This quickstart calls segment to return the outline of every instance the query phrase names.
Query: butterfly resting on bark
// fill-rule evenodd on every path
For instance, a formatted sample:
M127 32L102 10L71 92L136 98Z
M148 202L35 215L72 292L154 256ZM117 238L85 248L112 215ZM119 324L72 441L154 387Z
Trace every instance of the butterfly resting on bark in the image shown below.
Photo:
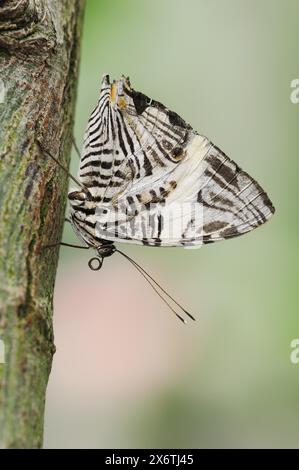
M227 156L207 138L197 132L178 115L160 103L133 89L128 78L124 76L110 83L109 76L105 75L102 80L99 100L89 119L85 134L78 179L73 179L79 184L79 189L71 191L68 195L71 207L70 220L75 231L86 247L96 249L97 257L90 259L89 266L95 270L100 269L104 258L118 251L133 264L158 293L159 289L178 306L182 308L142 267L114 246L115 242L132 243L158 247L199 247L206 244L242 235L265 223L275 211L268 196L258 183ZM163 299L180 319L185 320ZM181 309L192 318L186 310Z

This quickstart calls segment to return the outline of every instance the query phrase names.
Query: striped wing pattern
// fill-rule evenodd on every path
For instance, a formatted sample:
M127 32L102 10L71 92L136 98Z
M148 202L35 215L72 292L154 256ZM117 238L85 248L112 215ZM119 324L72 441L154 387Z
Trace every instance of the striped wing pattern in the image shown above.
M77 191L77 197L70 198L73 209L72 219L78 232L89 245L96 246L104 240L137 243L156 246L195 246L237 236L250 231L267 221L274 212L272 203L260 185L206 138L195 131L182 119L163 105L132 89L128 78L123 77L110 85L109 76L104 76L99 101L89 120L84 139L84 146L80 162L79 179L88 192L88 197Z

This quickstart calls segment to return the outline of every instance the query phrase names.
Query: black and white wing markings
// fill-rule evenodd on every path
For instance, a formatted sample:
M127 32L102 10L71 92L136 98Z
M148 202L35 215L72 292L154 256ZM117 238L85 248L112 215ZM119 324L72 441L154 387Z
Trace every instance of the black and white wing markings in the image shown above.
M108 75L103 80L99 102L91 116L86 132L78 179L88 188L91 198L73 206L75 222L79 231L83 230L90 243L100 240L140 243L157 246L173 246L198 245L237 236L250 231L268 220L274 212L273 204L258 183L240 168L205 137L198 134L184 120L161 104L132 89L128 80L124 77L110 85Z
M190 154L190 162L185 171L178 166L176 171L171 174L171 180L164 179L139 193L132 192L125 198L120 197L118 201L118 208L123 207L123 218L118 217L118 237L113 231L113 222L110 231L107 225L101 235L115 241L124 235L124 241L159 246L199 245L237 236L250 231L267 221L275 210L266 194L258 184L215 146L206 143L207 152L200 150L204 155L194 167L194 153ZM133 224L131 219L124 217L129 211L130 204L137 210ZM159 198L159 192L162 183L164 190L163 198ZM147 221L147 230L144 230L144 221ZM171 237L172 232L176 232L176 238ZM167 195L167 181L170 185ZM187 155L185 163L189 162ZM200 153L199 147L196 154Z

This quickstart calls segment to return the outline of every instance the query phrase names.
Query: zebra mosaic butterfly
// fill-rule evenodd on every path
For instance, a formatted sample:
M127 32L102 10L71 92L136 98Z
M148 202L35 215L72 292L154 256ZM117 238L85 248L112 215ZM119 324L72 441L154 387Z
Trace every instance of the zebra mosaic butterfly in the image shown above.
M129 259L156 291L158 285L141 267L114 246L115 242L134 243L158 247L177 246L185 247L201 245L235 237L247 233L266 222L274 212L274 208L266 193L254 179L242 170L208 139L197 132L178 115L160 103L133 89L128 78L122 77L110 84L109 75L104 75L98 103L91 115L85 134L78 179L81 189L70 192L68 196L71 206L71 222L76 232L86 245L96 250L98 258L93 258L90 263L91 269L99 269L104 258L118 251ZM98 261L97 267L92 263Z

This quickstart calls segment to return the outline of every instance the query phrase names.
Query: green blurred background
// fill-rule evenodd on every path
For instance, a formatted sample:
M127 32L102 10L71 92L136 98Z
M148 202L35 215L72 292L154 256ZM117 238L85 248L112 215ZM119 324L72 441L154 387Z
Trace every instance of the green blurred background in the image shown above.
M55 296L55 339L57 348L48 390L46 409L45 447L54 448L224 447L299 447L299 366L290 362L290 340L299 337L298 296L298 130L299 105L290 102L290 82L299 76L298 53L298 1L270 0L175 0L87 0L75 128L76 141L81 146L85 125L98 97L101 75L107 71L115 79L123 73L130 76L133 87L162 102L176 111L201 133L206 135L252 176L267 190L278 211L270 222L247 236L194 250L153 248L126 246L125 250L160 280L162 284L196 315L199 321L186 327L178 322L129 263L115 255L106 261L102 270L95 273L88 269L89 253L62 247ZM66 241L75 241L75 236L68 227L63 235ZM78 160L75 154L72 160L72 172L77 173Z

